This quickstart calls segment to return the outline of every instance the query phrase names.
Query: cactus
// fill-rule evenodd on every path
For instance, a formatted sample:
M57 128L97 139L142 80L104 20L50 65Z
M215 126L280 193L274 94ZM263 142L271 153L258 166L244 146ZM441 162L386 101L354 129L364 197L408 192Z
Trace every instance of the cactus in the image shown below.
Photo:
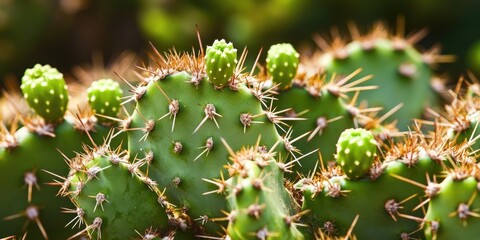
M281 144L282 140L275 130L274 124L270 122L266 112L262 110L260 99L265 96L254 89L246 87L243 82L245 76L236 74L226 83L215 84L204 81L204 60L202 55L197 58L188 54L180 55L167 55L166 59L172 58L158 68L147 70L146 85L141 85L134 90L137 94L133 96L137 103L129 132L129 149L132 156L136 156L137 160L145 162L144 171L165 190L165 194L171 202L187 214L186 227L192 228L200 234L214 234L221 231L219 223L210 220L223 216L220 210L227 210L225 197L215 194L207 194L223 190L216 189L202 179L220 179L221 174L226 173L221 169L227 162L228 152L220 142L221 137L232 144L232 148L239 148L244 145L253 144L261 134L261 143L279 150L283 147L282 156L284 163L289 162L287 153L297 150L289 144ZM286 171L293 164L285 164ZM276 117L272 113L269 117Z
M426 239L436 239L438 240L458 238L460 236L466 239L472 239L476 238L480 225L478 209L480 206L480 201L478 197L479 189L479 182L472 173L473 168L464 166L451 172L442 182L438 184L438 191L429 198L428 209L422 222L426 237Z
M134 163L129 163L127 151L113 150L109 149L108 143L102 146L95 146L94 149L81 154L72 159L68 163L71 169L68 177L63 184L62 194L70 197L77 207L71 211L76 213L74 225L85 223L85 228L72 237L86 233L93 239L121 239L138 237L138 232L143 232L148 230L165 231L168 227L168 218L166 209L169 205L162 193L157 187L156 183L142 173Z
M443 163L449 156L444 153L434 157L433 152L437 143L427 147L428 143L412 135L405 142L392 147L385 155L385 160L381 163L377 162L370 167L368 178L356 179L350 179L341 171L339 167L334 165L324 169L313 177L302 179L294 186L303 192L303 210L311 210L306 215L306 223L312 226L311 232L321 229L325 235L333 236L346 235L352 220L359 214L359 219L353 232L358 239L398 239L402 236L417 237L422 236L414 230L418 229L417 223L409 219L415 217L420 218L424 215L419 210L412 212L421 202L418 198L424 195L423 190L411 184L412 180L425 186L428 181L424 175L439 175L443 170Z
M63 119L63 117L67 109L68 99L67 87L62 74L56 69L48 65L43 65L37 64L33 68L25 70L25 74L22 78L22 83L21 87L24 97L32 109L48 123L54 123Z
M119 84L110 79L102 79L97 81L92 82L91 86L87 89L88 95L88 101L94 113L97 113L98 122L105 125L110 125L114 123L113 118L116 118L119 112L121 103L122 91Z
M284 89L291 87L292 81L296 75L299 62L299 56L298 52L294 49L292 45L287 43L272 45L268 51L268 55L266 60L267 68L268 73L271 75L271 79L275 84L279 84L279 88Z
M282 183L283 183L283 170L279 168L278 163L274 157L274 153L266 152L262 146L257 146L253 147L247 147L231 156L232 163L227 166L231 178L225 182L228 182L227 189L230 212L228 215L229 224L227 230L227 235L232 239L305 239L297 228L297 222L303 213L299 213L296 205Z
M0 235L14 235L20 238L27 232L27 239L64 239L75 232L71 229L60 231L71 220L70 216L61 212L61 207L73 207L69 200L56 195L58 188L48 185L58 185L52 182L52 174L62 176L68 174L68 169L64 162L64 157L73 157L75 152L80 151L83 143L88 144L101 141L108 135L110 128L96 124L95 119L88 113L75 116L64 115L60 108L68 104L61 100L68 100L68 95L61 90L65 90L64 84L60 84L61 75L58 71L47 66L36 65L34 69L27 70L24 78L23 89L28 101L34 99L46 107L49 100L51 109L50 114L41 109L34 109L43 118L32 118L21 116L23 127L18 129L18 122L12 124L9 130L3 124L1 129L0 160L0 169L9 169L3 172L5 177L0 183L0 190L7 192L0 200ZM55 87L52 95L50 85L44 88L42 81L48 83L53 82ZM112 146L118 146L121 136L112 141ZM90 131L91 139L84 133ZM45 76L34 75L45 72ZM33 105L39 107L41 104Z
M91 112L74 116L65 112L69 99L63 75L49 66L36 65L26 71L22 81L22 93L38 117L19 116L22 127L0 125L0 164L4 177L0 184L2 195L0 199L0 236L10 238L53 239L81 238L102 239L197 239L412 239L443 239L474 238L478 224L478 168L475 154L478 150L478 100L480 92L476 83L470 83L465 95L460 85L451 93L452 101L440 115L430 110L437 120L416 120L402 140L395 138L395 121L404 130L411 119L420 117L427 102L435 104L431 81L431 64L443 59L433 51L423 55L412 47L419 35L406 40L386 33L380 26L373 33L359 38L342 47L334 46L325 53L301 58L291 44L276 44L267 53L266 71L244 73L245 50L237 60L237 50L224 40L216 41L203 52L181 53L173 50L163 56L155 50L157 57L140 68L138 87L129 82L132 94L122 104L133 102L135 107L126 117L118 116L122 91L117 83L107 78L94 82L87 91ZM119 146L124 134L128 136L128 151ZM383 124L386 117L392 117L393 123ZM435 90L445 90L442 86L433 84ZM402 97L385 100L385 95ZM378 118L379 111L388 111Z
M397 120L399 129L403 131L412 123L411 119L422 117L426 106L438 106L438 96L435 91L445 89L439 83L432 70L432 66L438 62L450 59L437 56L438 49L433 49L429 52L421 53L412 46L423 36L424 32L415 33L409 38L403 39L401 35L390 35L382 24L376 24L371 32L361 37L357 30L353 31L354 40L342 46L333 45L339 40L334 40L330 49L323 47L326 52L317 56L316 64L330 74L348 74L358 68L363 68L362 74L374 74L372 80L368 82L368 85L378 86L378 90L362 93L359 97L359 101L367 101L370 107L383 107L384 113L403 102L403 107L393 114L392 118ZM326 46L324 40L317 39L320 46Z

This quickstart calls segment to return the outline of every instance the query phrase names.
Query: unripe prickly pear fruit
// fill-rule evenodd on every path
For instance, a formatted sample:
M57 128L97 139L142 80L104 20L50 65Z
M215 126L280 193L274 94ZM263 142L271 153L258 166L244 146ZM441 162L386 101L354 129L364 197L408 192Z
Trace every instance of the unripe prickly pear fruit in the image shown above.
M224 39L220 40L215 40L212 46L208 46L206 50L205 62L206 68L206 73L210 82L216 87L220 88L228 84L229 79L232 77L237 63L237 51L231 42L227 43Z
M280 84L280 88L283 89L290 88L292 81L296 74L299 62L299 53L295 50L291 44L287 43L282 43L280 44L272 45L269 50L266 61L267 66L267 70L272 79L275 84Z
M98 120L101 124L108 125L113 123L114 121L108 117L115 118L119 111L121 103L122 91L118 83L110 79L103 79L96 81L92 82L91 86L87 89L88 95L88 100L91 107L94 112L103 116L97 116Z
M69 99L66 84L62 74L55 68L53 68L49 65L43 65L37 64L32 68L26 70L22 80L21 88L24 96L31 108L48 123L53 123L61 120L62 119L67 108L68 100Z
M337 162L348 177L352 179L357 179L363 177L368 172L372 165L376 156L377 144L371 132L361 128L356 129L347 129L343 131L338 140L337 145Z

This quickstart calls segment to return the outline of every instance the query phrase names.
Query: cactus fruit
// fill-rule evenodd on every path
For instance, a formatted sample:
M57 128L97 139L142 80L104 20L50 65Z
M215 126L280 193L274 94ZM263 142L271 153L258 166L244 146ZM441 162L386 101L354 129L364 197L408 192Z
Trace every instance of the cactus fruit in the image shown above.
M376 158L377 143L374 138L372 133L362 128L356 129L345 129L340 136L337 143L337 156L336 154L337 163L342 169L345 174L351 179L358 179L364 176L370 169L374 162L375 156Z
M472 173L473 168L463 166L458 169L453 170L441 183L437 184L438 190L436 193L429 197L428 209L422 223L427 240L435 239L437 240L454 239L460 236L465 239L474 239L478 237L478 230L480 227L479 214L480 201L478 196L480 189L478 180Z
M272 82L279 85L279 89L286 89L291 87L292 81L296 75L299 62L299 56L298 52L294 49L292 45L287 43L272 45L268 51L268 54L266 60L266 65L268 73L271 77Z
M63 74L56 69L48 65L44 65L36 64L33 68L25 70L25 74L22 78L22 83L21 87L24 97L32 109L48 123L54 123L63 119L63 117L67 109L68 99L67 86L63 78Z
M204 229L211 234L221 230L219 225L211 220L222 216L221 209L227 209L225 198L213 193L220 190L216 189L202 179L220 179L223 167L227 162L228 152L219 141L222 137L236 149L244 145L253 144L261 134L262 144L279 148L284 147L282 158L284 162L288 161L287 151L296 151L292 145L274 143L282 141L261 105L262 94L245 86L243 75L235 75L229 82L215 85L204 80L205 73L203 69L204 60L202 56L196 58L188 54L166 56L166 63L173 63L168 58L175 58L175 66L159 64L159 68L146 70L146 85L138 86L134 92L141 93L133 96L137 103L128 134L130 154L139 160L147 163L144 168L150 177L159 184L160 188L166 188L165 194L172 203L186 212L189 217L187 223L202 234ZM286 171L292 165L286 164Z
M221 88L227 84L232 77L234 73L235 68L237 64L237 49L234 48L231 42L227 43L224 39L220 40L215 40L212 46L208 46L206 50L205 60L206 72L209 81L216 87Z
M253 146L255 147L244 148L231 156L232 163L227 166L230 175L230 179L226 181L230 211L227 218L229 222L227 229L227 235L232 239L305 239L297 228L297 222L303 213L299 213L294 201L285 188L283 184L283 170L279 168L278 162L274 158L275 153L265 151L265 148L261 146Z
M367 101L370 107L383 107L384 113L403 102L403 107L393 114L392 118L398 121L398 129L405 131L413 118L422 118L426 106L437 106L438 96L434 90L443 87L437 86L432 87L433 82L437 84L431 67L438 62L449 59L437 55L438 49L422 54L415 49L413 45L423 36L424 32L415 33L409 38L403 39L401 35L391 35L382 24L377 24L371 33L361 36L356 29L352 33L354 40L343 46L334 46L327 48L324 40L318 39L319 44L326 52L318 55L316 62L319 68L323 69L329 74L348 74L358 68L363 68L363 74L374 74L373 79L367 84L378 86L378 90L362 93L359 97L359 101Z
M68 177L63 184L62 194L70 197L76 206L74 210L74 225L85 223L85 228L74 236L87 232L92 239L127 239L138 237L138 233L153 229L159 231L165 231L168 227L168 218L166 209L169 205L154 181L143 174L134 163L129 163L127 152L119 150L110 150L107 141L106 145L98 146L71 159L68 163L71 169Z
M103 79L96 81L92 82L91 86L87 89L88 95L88 101L94 113L98 114L97 115L98 122L102 124L109 125L113 124L114 122L113 118L116 118L120 109L121 99L122 95L122 91L119 84L110 79Z

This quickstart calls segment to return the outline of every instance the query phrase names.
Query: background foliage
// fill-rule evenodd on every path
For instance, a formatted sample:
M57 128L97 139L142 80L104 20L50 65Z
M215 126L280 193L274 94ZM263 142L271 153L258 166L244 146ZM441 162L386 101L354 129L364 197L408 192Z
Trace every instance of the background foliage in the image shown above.
M108 62L125 51L132 51L142 55L149 51L149 41L162 51L174 46L179 50L190 50L192 45L196 45L196 25L200 31L205 45L217 38L224 38L234 42L240 50L246 45L250 50L250 58L254 58L259 49L278 42L290 42L299 49L310 49L315 46L312 40L312 33L328 37L332 28L336 26L343 35L347 33L347 24L353 21L360 29L368 30L375 21L381 20L386 22L394 29L399 15L405 18L407 33L425 28L429 30L428 36L420 42L420 48L427 49L436 44L441 44L443 54L453 54L457 56L457 62L441 65L439 71L447 73L448 79L455 79L468 70L478 73L480 69L480 32L478 28L478 10L480 10L480 1L468 0L454 2L446 0L403 0L395 1L373 0L367 1L345 0L244 0L240 1L206 0L201 1L191 0L178 1L168 0L0 0L0 79L18 79L25 69L37 63L50 64L68 75L74 66L90 63L93 55L99 52Z

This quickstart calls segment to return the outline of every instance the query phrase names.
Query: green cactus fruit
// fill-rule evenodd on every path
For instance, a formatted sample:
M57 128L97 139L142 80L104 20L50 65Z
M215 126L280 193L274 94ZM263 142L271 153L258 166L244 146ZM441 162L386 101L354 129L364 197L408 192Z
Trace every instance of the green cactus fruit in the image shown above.
M166 188L165 194L172 203L186 212L191 220L186 223L194 223L191 227L200 229L199 234L214 234L221 231L220 225L225 223L210 220L224 216L220 210L227 210L227 205L224 197L217 194L205 194L220 191L203 179L221 179L221 174L226 175L223 166L227 164L228 152L219 140L223 138L235 149L248 144L253 145L261 135L261 143L272 147L277 141L276 150L281 151L285 145L262 109L260 101L253 95L253 89L249 89L242 83L221 90L208 82L203 78L195 78L204 75L193 72L188 74L188 69L159 78L153 78L148 84L138 87L137 91L143 91L142 95L136 98L137 103L130 128L133 131L128 131L130 153L140 161L147 162L145 168L151 178L158 183L160 188ZM282 160L289 162L288 153L285 149L282 153Z
M302 214L297 214L298 210L292 198L284 187L283 180L283 173L274 157L274 154L264 151L257 146L244 149L231 157L233 163L227 167L232 176L227 182L229 183L227 188L229 205L231 210L228 216L229 222L227 229L227 235L232 239L305 239L297 228L297 222Z
M274 84L279 84L280 89L285 89L291 87L292 81L296 75L299 62L299 56L298 52L294 49L292 45L288 43L282 43L280 44L272 45L268 51L268 54L266 60L266 64L267 70Z
M128 162L128 156L126 151L111 151L108 145L103 145L69 160L71 171L64 184L69 187L64 190L63 194L69 197L76 206L76 220L80 223L85 222L85 229L76 234L77 235L87 232L92 239L130 239L139 236L139 232L143 233L147 230L154 229L165 231L168 227L168 218L166 209L169 205L162 193L157 187L155 182L138 170L138 165Z
M48 65L43 65L37 64L32 68L26 70L22 80L21 88L24 96L31 108L48 123L55 123L62 120L67 108L69 98L65 81L62 74L56 69Z
M361 128L357 129L345 129L340 136L337 143L337 156L336 154L337 163L348 177L352 179L358 179L364 177L369 171L375 160L377 149L377 143L370 131Z
M98 122L106 125L110 125L115 122L112 118L116 118L120 109L122 93L120 86L118 83L110 79L102 79L97 81L92 82L91 86L87 89L88 95L88 100L93 112L97 114Z
M212 46L207 46L205 59L206 71L209 80L215 87L220 88L228 84L229 80L232 78L237 62L237 49L234 48L231 42L227 43L224 39L220 40L215 40Z
M446 153L439 159L429 155L435 153L436 147L428 147L424 148L422 143L413 141L407 139L406 143L399 144L384 154L386 160L382 163L376 163L370 168L369 177L356 180L340 174L341 172L338 166L330 166L312 178L303 179L294 186L303 191L303 210L310 210L305 216L305 223L311 226L310 232L315 232L320 229L325 234L333 237L345 235L350 228L352 221L358 214L359 218L352 233L359 239L383 240L394 239L423 238L422 233L418 231L418 224L410 219L424 218L421 209L423 198L434 186L426 176L428 176L439 179L446 161L450 157Z
M479 189L480 183L472 174L464 174L468 171L458 171L459 174L452 172L439 184L438 193L430 197L427 211L422 223L427 240L435 239L437 240L456 239L474 239L478 237L478 230L480 227L480 223L479 219L480 215L478 211L480 207Z
M73 216L61 212L61 207L72 208L73 206L68 199L57 196L58 187L49 185L54 177L50 173L60 176L68 175L68 168L65 163L64 156L69 158L73 157L75 152L81 151L83 143L91 145L91 141L80 126L70 119L66 119L55 126L49 125L34 125L34 122L26 122L24 127L17 130L6 131L2 128L0 136L0 167L3 176L0 182L0 188L3 194L0 200L0 236L16 236L19 240L28 232L26 239L65 239L74 234L76 230L72 230L70 225L64 228L70 221ZM94 128L90 132L91 137L97 143L101 143L109 132L108 128L93 124ZM113 140L111 145L118 144L117 140Z
M397 127L402 131L407 131L412 119L422 117L426 106L437 106L440 98L434 90L442 87L433 85L434 75L431 65L435 64L435 56L421 53L412 46L410 41L397 36L390 36L383 26L377 26L372 34L368 34L350 42L343 47L338 47L321 55L317 58L318 68L324 69L329 74L348 74L358 68L363 68L362 74L373 74L372 80L367 84L378 86L377 90L362 93L359 97L358 101L366 101L370 107L383 107L382 115L402 102L403 106L390 117L398 121Z

